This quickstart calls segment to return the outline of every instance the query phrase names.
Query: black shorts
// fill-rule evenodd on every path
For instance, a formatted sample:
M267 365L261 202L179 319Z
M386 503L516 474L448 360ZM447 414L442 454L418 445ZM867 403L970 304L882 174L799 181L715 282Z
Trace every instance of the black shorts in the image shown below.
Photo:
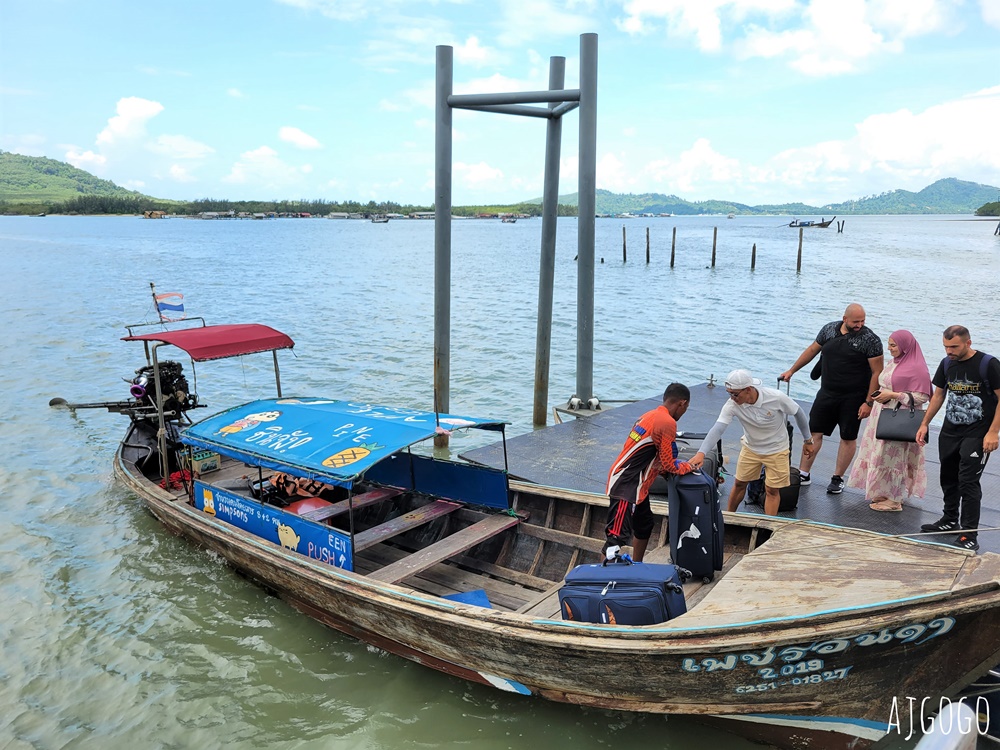
M864 391L853 394L836 394L821 389L817 394L809 415L809 425L811 433L821 433L827 436L831 435L835 427L839 427L841 440L856 440L858 436L861 422L857 415L861 406L867 399L868 394Z
M632 503L621 498L612 497L608 515L608 523L605 530L608 544L626 545L630 543L633 535L640 540L649 540L654 526L654 518L648 499L638 503Z

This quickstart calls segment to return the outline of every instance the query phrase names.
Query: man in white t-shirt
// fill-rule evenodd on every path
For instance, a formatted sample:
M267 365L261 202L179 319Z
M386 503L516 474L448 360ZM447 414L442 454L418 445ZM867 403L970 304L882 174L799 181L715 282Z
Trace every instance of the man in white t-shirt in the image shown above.
M804 412L794 400L775 389L765 387L745 369L737 369L729 374L724 384L731 399L723 406L717 421L690 462L694 467L703 464L706 451L718 442L735 416L744 428L734 482L728 501L728 511L735 511L744 498L748 483L759 478L762 467L766 469L765 486L765 514L777 516L780 500L779 490L790 483L789 440L786 424L788 418L793 417L804 439L804 451L811 452L813 444L807 417Z

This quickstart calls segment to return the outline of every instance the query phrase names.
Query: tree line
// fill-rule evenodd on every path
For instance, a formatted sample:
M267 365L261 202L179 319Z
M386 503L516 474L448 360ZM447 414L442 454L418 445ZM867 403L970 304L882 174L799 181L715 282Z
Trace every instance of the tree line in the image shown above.
M177 215L197 215L204 212L267 213L306 213L323 216L330 213L377 214L399 213L404 214L433 210L433 206L402 204L392 201L375 202L311 200L233 201L227 199L205 198L189 202L163 200L137 194L113 195L81 195L67 200L54 202L24 202L0 201L0 214L34 214L41 213L83 215L115 214L120 215L133 215L151 211L161 211ZM473 217L482 213L496 214L507 213L535 216L541 216L541 204L521 203L508 205L453 207L453 215ZM576 207L559 204L558 211L559 216L573 216L577 214Z

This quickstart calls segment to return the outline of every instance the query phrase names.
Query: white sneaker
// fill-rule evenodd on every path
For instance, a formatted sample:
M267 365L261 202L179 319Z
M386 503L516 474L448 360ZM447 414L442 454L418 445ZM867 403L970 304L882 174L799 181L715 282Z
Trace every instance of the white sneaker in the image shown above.
M811 484L811 477L810 473L806 472L800 472L800 486L807 486Z

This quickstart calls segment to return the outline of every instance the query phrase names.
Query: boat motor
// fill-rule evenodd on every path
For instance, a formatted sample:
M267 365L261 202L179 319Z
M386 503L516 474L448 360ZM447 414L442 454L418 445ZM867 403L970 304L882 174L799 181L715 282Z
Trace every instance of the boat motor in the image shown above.
M172 412L176 415L197 406L197 396L189 392L189 386L180 363L175 361L166 360L158 364L164 412ZM157 403L156 382L152 365L145 365L135 371L135 375L130 381L129 394L143 406L155 408Z

